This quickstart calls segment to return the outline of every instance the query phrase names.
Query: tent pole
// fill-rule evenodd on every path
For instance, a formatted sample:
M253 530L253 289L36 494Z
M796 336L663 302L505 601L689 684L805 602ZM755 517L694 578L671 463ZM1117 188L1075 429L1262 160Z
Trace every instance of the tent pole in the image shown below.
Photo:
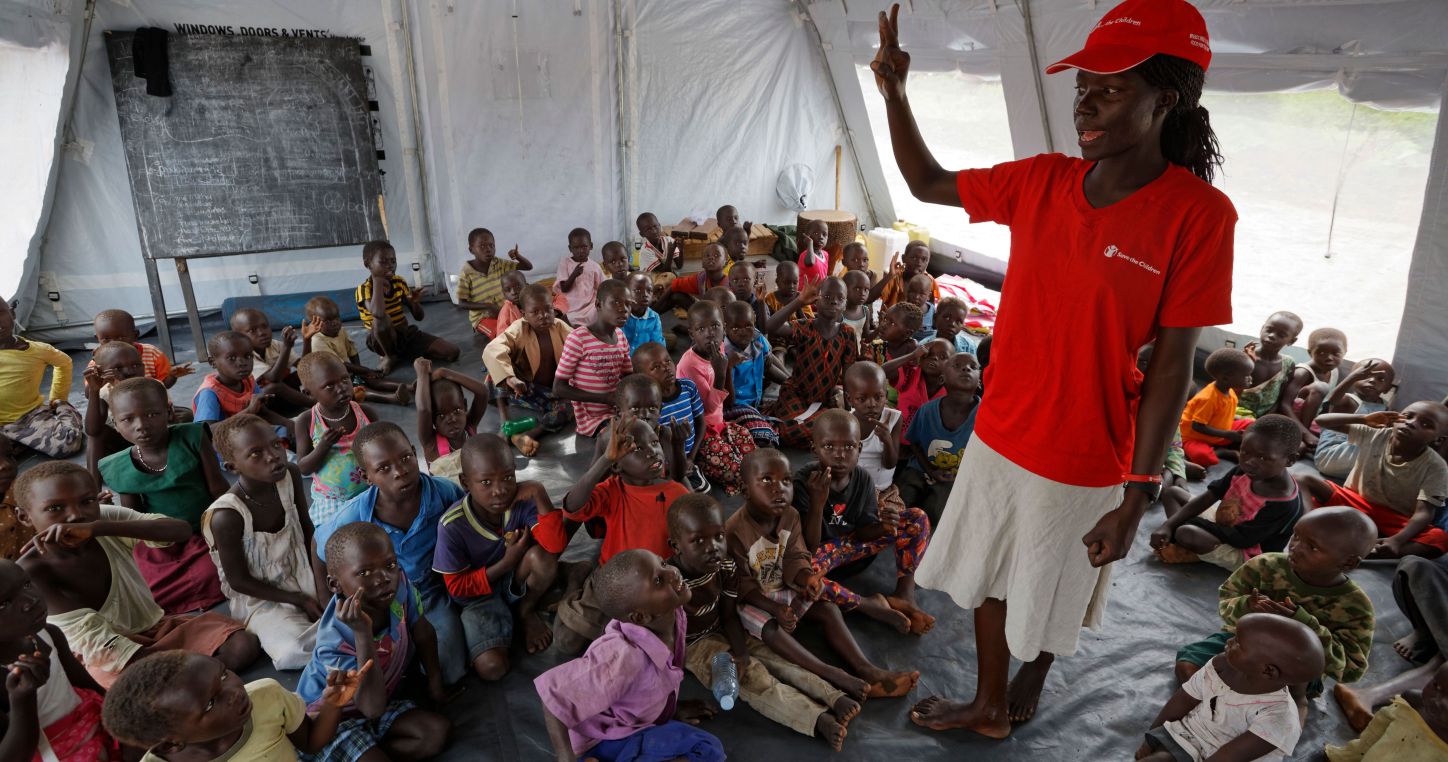
M615 52L615 66L617 150L620 200L618 212L619 240L629 240L629 218L634 205L633 182L634 172L631 166L633 142L632 137L633 126L631 96L629 82L632 33L626 26L621 0L614 0L612 4Z
M853 132L849 126L839 91L832 71L824 38L812 13L801 5L797 0L793 0L797 12L808 21L808 27L812 30L816 44L815 48L823 64L832 100L835 106L838 119L843 128L845 145L849 148L850 156L872 222L877 225L888 223L877 210L872 193L864 175Z
M398 0L401 31L405 53L406 74L411 114L412 170L415 174L417 185L416 199L409 200L409 214L415 245L430 271L429 275L437 291L447 294L447 275L441 270L440 261L436 253L432 236L432 215L430 207L427 172L423 158L425 149L423 127L417 82L415 54L411 26L412 9L409 0ZM421 223L418 219L418 207L421 203ZM400 135L405 144L408 136ZM409 153L404 146L403 157Z
M1042 68L1039 60L1038 47L1032 21L1031 0L1019 0L1024 22L1024 30L1032 73L1032 78L1039 110L1042 129L1044 133L1045 153L1055 153L1054 138L1052 133L1042 77Z

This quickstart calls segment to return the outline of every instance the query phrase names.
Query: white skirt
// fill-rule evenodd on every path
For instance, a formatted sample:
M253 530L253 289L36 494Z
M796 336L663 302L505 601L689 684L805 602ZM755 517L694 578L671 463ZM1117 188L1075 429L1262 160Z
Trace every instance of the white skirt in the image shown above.
M1011 654L1022 661L1033 661L1042 651L1065 656L1075 653L1081 626L1099 629L1103 619L1111 567L1091 568L1082 538L1107 513L1121 505L1122 489L1118 485L1098 488L1067 485L1037 475L1011 462L975 436L968 443L951 493L915 578L921 586L946 592L961 607L973 610L989 598L1007 601L1006 637Z

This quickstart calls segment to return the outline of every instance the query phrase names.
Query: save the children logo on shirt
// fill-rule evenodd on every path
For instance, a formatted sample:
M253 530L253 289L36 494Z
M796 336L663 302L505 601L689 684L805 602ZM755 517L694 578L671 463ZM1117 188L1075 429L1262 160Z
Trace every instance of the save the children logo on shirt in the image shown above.
M1128 255L1116 245L1112 244L1106 246L1103 253L1106 259L1116 259L1131 263L1141 268L1154 275L1160 275L1161 271L1150 263L1142 261Z

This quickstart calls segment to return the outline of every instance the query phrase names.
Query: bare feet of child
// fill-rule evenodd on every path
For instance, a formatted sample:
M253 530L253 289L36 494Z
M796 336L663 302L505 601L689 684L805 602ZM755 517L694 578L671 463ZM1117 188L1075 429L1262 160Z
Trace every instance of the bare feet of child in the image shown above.
M520 618L527 653L534 654L544 651L551 645L553 637L552 630L536 610Z
M838 721L843 725L847 725L860 713L862 706L860 702L847 695L841 697L835 701L830 710Z
M864 699L871 687L869 681L853 675L839 668L829 667L824 673L819 676L837 688L845 692L849 698L859 701Z
M930 631L935 623L935 618L917 607L914 601L901 597L889 596L885 599L890 607L907 616L910 622L909 633L919 636Z
M987 709L979 708L972 704L953 701L933 695L914 705L910 713L910 718L916 724L933 730L966 729L993 739L1005 739L1011 733L1011 723L1006 715Z
M871 684L866 694L867 698L882 698L903 697L913 690L918 681L920 673L916 671L906 672L894 672L875 668L860 675Z
M524 433L520 433L512 436L510 440L514 447L525 457L531 457L535 455L540 445L538 441Z
M881 594L877 594L871 596L863 597L857 610L864 615L888 625L900 633L906 633L910 631L911 620L908 616L892 608L886 598Z
M1190 662L1184 661L1177 661L1174 666L1174 675L1179 686L1189 680L1201 667Z
M1339 683L1333 687L1333 697L1343 712L1352 730L1359 733L1370 723L1373 715L1372 711L1355 691L1345 685Z
M825 741L836 752L842 751L843 746L847 732L847 725L840 722L831 712L827 711L821 713L817 718L815 725L815 735Z
M397 404L403 406L410 405L413 400L415 384L411 383L403 383L399 385L394 394L394 399Z
M384 355L380 358L379 369L382 377L388 376L396 368L396 363L392 357Z
M1009 683L1007 692L1008 718L1012 723L1020 723L1032 719L1036 711L1046 678L1054 659L1053 654L1042 652L1037 659L1023 665Z
M1401 638L1393 643L1394 651L1403 658L1414 664L1425 664L1432 655L1433 644L1425 644L1416 630Z
M1153 551L1160 562L1167 564L1176 564L1195 563L1201 560L1198 555L1174 543L1169 543Z

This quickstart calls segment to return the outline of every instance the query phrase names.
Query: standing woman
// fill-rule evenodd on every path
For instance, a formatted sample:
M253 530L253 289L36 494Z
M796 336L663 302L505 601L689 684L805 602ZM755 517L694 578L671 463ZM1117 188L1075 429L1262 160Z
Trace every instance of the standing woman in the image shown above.
M944 515L916 577L922 586L947 591L958 605L974 610L979 673L977 693L969 704L931 696L912 708L912 721L932 729L965 728L998 739L1032 716L1054 655L1074 653L1081 625L1100 625L1111 563L1127 555L1142 514L1158 495L1166 447L1184 406L1200 327L1229 322L1233 234L1237 215L1228 199L1208 184L1221 160L1206 110L1198 104L1211 51L1203 18L1186 0L1128 0L1109 12L1080 51L1045 70L1076 69L1074 116L1082 160L1053 153L982 169L953 172L940 168L921 138L904 89L910 58L898 47L898 5L880 17L881 46L872 68L885 101L895 158L914 195L927 202L961 206L974 222L993 221L1012 227L1011 253L986 378L988 389ZM1155 339L1155 350L1144 376L1134 368L1137 349ZM1027 663L1007 685L1010 654Z

